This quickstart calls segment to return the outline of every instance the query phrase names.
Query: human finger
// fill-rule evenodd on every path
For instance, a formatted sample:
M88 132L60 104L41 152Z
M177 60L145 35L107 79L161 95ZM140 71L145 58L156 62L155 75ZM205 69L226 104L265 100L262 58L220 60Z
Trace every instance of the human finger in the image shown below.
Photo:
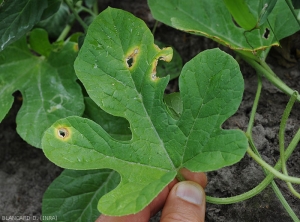
M170 192L162 212L161 222L169 222L180 221L184 222L188 221L197 222L204 222L205 216L205 204L206 206L205 197L205 193L202 187L198 183L191 181L183 181L176 184Z

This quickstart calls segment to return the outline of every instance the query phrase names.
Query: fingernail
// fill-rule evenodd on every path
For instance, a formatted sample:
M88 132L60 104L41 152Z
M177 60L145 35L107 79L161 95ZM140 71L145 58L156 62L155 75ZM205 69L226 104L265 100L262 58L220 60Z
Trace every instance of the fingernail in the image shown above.
M198 185L194 185L188 182L180 182L176 190L176 195L180 198L184 200L193 204L199 205L202 204L204 196L204 194L202 190Z

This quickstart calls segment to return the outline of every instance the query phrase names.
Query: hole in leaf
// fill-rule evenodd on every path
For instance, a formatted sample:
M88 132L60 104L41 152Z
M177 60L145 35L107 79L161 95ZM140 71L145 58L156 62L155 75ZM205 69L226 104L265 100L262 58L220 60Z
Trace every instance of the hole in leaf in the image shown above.
M132 53L128 56L127 55L126 61L127 67L130 68L133 66L137 55L139 51L138 49L134 49Z
M58 131L58 136L63 139L67 137L68 137L69 133L67 129L65 128L62 128L58 129L57 133Z
M127 59L126 60L127 64L129 68L132 67L133 62L133 58L131 57Z
M263 36L265 39L268 39L270 34L270 30L267 28L266 28L264 33Z

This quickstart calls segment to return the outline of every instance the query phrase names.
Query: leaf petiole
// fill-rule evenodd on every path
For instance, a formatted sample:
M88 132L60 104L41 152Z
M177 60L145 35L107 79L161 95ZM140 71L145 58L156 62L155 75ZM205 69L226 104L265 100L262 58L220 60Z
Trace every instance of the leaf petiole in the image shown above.
M275 176L271 173L269 173L267 177L258 185L252 189L242 194L231 197L224 198L212 197L207 195L206 198L207 202L215 204L229 204L236 203L241 201L246 200L256 195L265 189L273 180ZM285 161L289 158L292 153L300 140L300 129L299 129L287 148L285 152ZM280 160L275 164L274 169L276 170L280 170L281 166L281 160Z
M294 92L294 90L292 89L283 82L272 70L267 64L265 61L257 59L258 60L255 60L244 55L240 53L238 53L241 57L243 59L250 65L259 73L261 74L266 78L275 86L283 92L289 95L290 97ZM299 96L298 94L297 99L300 103L300 95Z
M83 28L85 32L87 31L88 27L86 24L81 18L76 10L73 6L72 3L69 2L69 0L64 0L64 1L68 6L73 13L75 17L80 24Z
M286 125L286 122L289 116L296 99L297 99L298 94L299 93L295 91L291 97L289 101L283 114L282 119L280 124L279 135L279 140L280 156L282 164L282 170L283 174L288 176L288 172L286 167L286 163L284 160L284 154L285 150L284 141L284 137ZM300 193L299 193L294 189L293 185L289 182L287 182L287 185L289 189L296 197L300 198Z
M71 25L67 24L63 30L60 35L57 39L56 42L63 41L66 37L70 31L72 27Z
M275 169L267 163L262 159L255 154L250 147L248 147L247 152L255 161L266 169L280 179L290 182L300 184L300 178L288 176L281 173Z
M258 84L254 101L253 103L249 121L246 133L246 135L248 138L249 142L254 144L254 142L252 136L252 129L254 124L255 116L259 100L262 88L262 84L261 75L258 73L257 72L258 81L257 85ZM274 192L281 203L286 210L287 212L294 221L298 221L298 219L296 215L282 194L280 190L274 181L273 179L271 182L271 186ZM261 158L261 157L258 151L255 146L252 146L253 151ZM270 174L265 168L261 168L263 169L266 176L269 174Z

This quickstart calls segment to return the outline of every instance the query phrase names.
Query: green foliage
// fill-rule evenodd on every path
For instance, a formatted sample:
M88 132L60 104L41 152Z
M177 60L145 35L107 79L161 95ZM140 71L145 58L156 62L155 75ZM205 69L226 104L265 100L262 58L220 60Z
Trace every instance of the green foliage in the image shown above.
M0 121L5 117L13 102L12 94L17 91L22 92L23 104L17 116L17 130L23 139L34 146L41 147L49 159L61 167L82 171L65 170L49 188L45 194L43 202L43 215L58 215L59 220L94 221L99 214L96 207L105 214L122 215L138 212L153 200L166 185L176 177L182 179L179 170L184 167L194 172L210 171L236 163L244 156L246 150L262 166L272 172L257 188L236 197L222 198L207 197L208 201L214 203L234 203L254 196L271 182L274 176L300 184L299 178L289 177L285 169L281 175L277 165L273 168L261 159L255 147L251 134L258 98L254 103L246 134L239 130L224 130L220 127L237 109L241 101L243 92L243 81L237 62L228 55L217 49L202 52L183 66L178 52L155 40L144 23L127 12L109 8L96 18L98 7L96 0L23 0L0 1ZM264 61L270 47L278 45L278 40L290 35L299 30L298 22L290 0L262 0L258 1L244 0L235 1L227 0L191 0L187 1L169 0L148 0L152 12L155 18L177 29L210 38L234 50L245 60L280 89L300 102L300 96L282 82L272 71ZM300 137L300 129L285 152L284 147L284 126L280 126L281 160L283 168L287 157L297 145ZM164 91L170 79L179 77L180 92L164 95ZM84 28L84 33L76 33L66 39L75 20ZM77 76L90 97L83 102L83 96L72 66L74 62ZM78 45L82 48L77 58ZM48 35L55 41L50 44ZM257 97L261 94L258 84ZM80 117L85 107L84 118ZM297 217L289 212L293 219ZM48 128L42 140L43 133Z
M253 57L253 54L258 55L271 46L279 45L277 41L294 33L300 29L289 8L284 0L279 0L268 18L270 25L274 28L270 28L269 24L265 23L260 27L250 32L245 32L245 29L240 28L235 25L233 20L223 1L217 0L201 0L179 1L167 0L163 1L157 0L147 0L154 17L158 20L177 29L187 32L205 36L236 51L249 57ZM263 5L258 1L248 1L250 4L250 9L258 18L263 6ZM264 36L267 28L270 33ZM209 12L209 16L207 16L207 12Z
M33 50L37 53L46 57L48 57L51 52L53 48L48 39L48 34L45 30L41 29L33 29L35 30L31 31L29 41L32 50Z
M182 67L182 60L178 52L174 49L173 50L173 56L171 61L169 62L167 62L159 60L157 66L156 70L158 78L159 77L165 77L169 75L170 76L170 80L177 78L180 74ZM163 48L167 46L163 43L158 41L155 41L155 43L158 47Z
M98 217L100 213L97 209L97 205L99 198L112 189L116 187L120 180L119 174L113 171L105 169L101 170L78 171L72 170L64 170L58 178L49 186L44 195L42 209L43 216L51 216L55 215L57 217L57 221L76 221L80 222L95 221Z
M120 140L130 140L131 138L131 133L129 124L127 120L123 118L111 115L102 110L102 109L93 102L93 100L86 96L85 101L85 111L83 116L92 120L100 125L105 131L109 133L109 135L115 139Z
M246 30L249 30L254 29L257 23L257 19L252 13L247 4L245 0L223 0L224 3L226 7L233 17L235 21L238 25Z
M57 38L62 32L67 25L67 24L71 22L70 19L70 13L69 9L66 4L62 3L64 4L60 4L60 6L58 10L56 12L46 19L43 20L36 24L36 27L39 27L44 29L48 32L49 36L53 38Z
M277 0L263 0L265 1L260 1L261 3L260 8L262 8L260 13L259 15L259 19L257 25L257 27L259 27L267 21L268 21L268 17L274 8L277 2Z
M168 94L164 95L164 101L167 106L168 107L166 107L169 112L169 113L174 119L178 120L180 117L182 113L183 109L182 99L181 98L180 93L170 93L172 94Z
M47 19L48 18L54 14L58 11L61 5L62 1L63 0L47 0L48 6L44 11L42 15L41 20Z
M88 8L92 8L95 3L97 0L84 0L84 2Z
M113 139L101 126L91 120L79 117L70 117L57 121L45 132L42 144L45 155L56 164L64 168L81 170L109 168L118 172L122 178L121 182L117 188L100 199L98 209L103 213L110 215L123 215L138 212L153 200L158 194L178 173L181 168L185 167L195 172L213 170L236 163L242 158L248 145L247 140L243 132L238 130L224 130L220 128L223 122L236 111L241 101L243 90L243 80L237 62L228 55L216 49L201 53L185 65L180 76L180 94L183 105L182 113L177 121L171 116L163 101L163 93L170 77L160 78L156 76L156 66L159 59L169 61L172 56L172 52L169 48L159 49L154 43L153 36L144 23L130 14L120 10L109 8L100 14L90 26L83 45L75 62L75 72L96 104L107 113L128 119L132 136L130 140L125 141ZM214 64L210 61L219 61ZM132 62L128 63L131 58Z
M13 98L12 93L19 90L23 97L23 104L17 116L17 130L21 137L30 144L37 147L41 147L41 139L44 131L57 119L70 115L82 115L84 108L83 99L80 87L75 81L76 77L72 65L77 55L77 44L69 42L57 48L51 50L51 46L47 39L46 33L41 30L34 30L30 36L30 42L33 50L45 56L37 56L33 55L28 47L24 37L18 41L10 45L4 50L0 52L0 67L1 71L0 76L0 121L5 117L13 102Z
M116 187L120 181L120 177L118 173L107 169L103 169L99 170L87 170L83 171L65 170L63 172L49 187L45 193L43 199L43 207L42 212L44 216L49 215L57 215L59 221L95 221L99 214L97 207L99 199L105 194ZM99 124L112 137L119 140L130 140L131 134L128 121L123 118L110 115L102 110L89 97L85 97L85 111L83 116L92 120Z
M235 203L252 197L260 192L270 184L278 198L290 216L295 222L299 220L287 202L277 186L273 181L274 176L286 181L288 187L290 191L294 196L299 198L300 194L293 187L290 182L300 184L300 178L289 176L285 168L285 163L288 157L296 147L300 139L300 128L285 150L284 143L284 133L285 118L281 120L279 133L280 157L280 161L273 167L268 164L261 158L252 138L252 128L254 124L255 115L262 86L260 75L264 76L275 86L280 90L293 98L293 101L297 100L300 101L300 96L280 79L275 74L265 61L266 56L271 46L278 45L277 41L294 33L299 30L300 24L290 0L261 0L259 1L243 0L236 1L224 0L227 4L228 12L225 8L222 1L206 0L176 1L168 0L164 1L148 0L152 13L156 19L175 28L191 33L205 36L214 40L236 51L238 55L254 68L258 74L258 87L246 133L251 149L247 148L247 153L258 163L262 166L266 174L266 178L258 185L251 190L236 196L225 198L219 198L207 196L207 201L211 203L220 204L226 204ZM254 19L250 16L244 19L243 14L252 14L256 18L258 18L256 26L253 29ZM232 20L229 10L233 16L235 21ZM237 22L242 28L238 27L234 22ZM279 172L281 165L283 173ZM241 3L244 7L242 11Z
M48 2L47 0L38 0L40 1L32 0L11 0L3 2L0 8L0 51L2 50L11 43L19 39L31 29L41 18L44 10L47 8Z

